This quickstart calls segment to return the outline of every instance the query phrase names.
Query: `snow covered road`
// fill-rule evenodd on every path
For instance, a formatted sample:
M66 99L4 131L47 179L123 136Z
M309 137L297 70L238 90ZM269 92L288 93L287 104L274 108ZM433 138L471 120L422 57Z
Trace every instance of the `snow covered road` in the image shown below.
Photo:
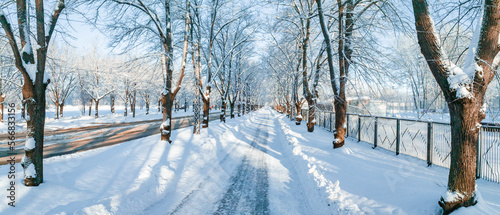
M121 143L149 136L158 133L162 120L155 120L139 121L119 123L109 123L98 126L81 127L48 131L45 132L44 147L44 158L74 153ZM16 145L13 155L5 141L0 142L0 165L6 164L10 156L16 155L16 162L19 162L24 154L25 134L20 134L16 136ZM173 130L186 127L193 125L193 120L192 116L172 117ZM210 121L217 120L220 112L210 113ZM6 140L9 135L0 135L0 140Z
M212 171L207 174L197 188L192 191L170 209L160 202L147 209L144 214L162 214L165 210L170 214L307 214L313 212L308 204L309 200L302 194L307 192L292 171L282 164L290 164L281 153L281 144L277 141L276 120L270 112L254 116L246 125L239 128L238 141L232 142L236 147L219 162Z
M103 148L45 159L45 182L38 187L26 187L22 185L22 168L16 163L16 208L8 207L6 197L0 203L0 214L281 214L439 214L438 198L445 190L448 170L441 167L427 167L423 161L404 155L397 156L382 149L372 149L370 145L362 142L357 143L349 139L343 149L331 150L332 134L318 127L313 133L307 132L305 126L299 126L270 109L266 108L236 119L228 119L226 123L213 122L208 129L202 129L201 135L192 135L192 128L179 129L174 134L172 144L158 142L159 134ZM500 184L479 179L477 183L480 200L477 206L458 210L456 214L497 214L500 210ZM0 194L8 188L8 165L0 166Z

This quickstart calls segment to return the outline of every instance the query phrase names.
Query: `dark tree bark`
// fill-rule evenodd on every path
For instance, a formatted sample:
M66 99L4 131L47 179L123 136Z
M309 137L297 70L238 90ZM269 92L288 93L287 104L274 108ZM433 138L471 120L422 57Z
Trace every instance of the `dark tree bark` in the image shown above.
M135 118L136 112L136 91L134 88L133 97L133 98L131 106L131 110L134 110L132 111L133 113L133 118Z
M340 99L337 86L335 80L335 72L333 62L333 50L330 37L328 30L327 24L326 24L323 12L321 0L316 0L317 5L318 9L318 15L323 36L325 41L326 47L327 56L329 71L331 87L334 94L334 103L336 118L335 123L335 127L336 133L340 127L344 127L340 119L340 118L346 114L344 113L337 112L343 110L339 105L343 103L337 104L337 100ZM337 148L343 146L344 142L337 141L338 134L334 134L333 148ZM339 10L339 17L341 17L340 12Z
M225 123L227 121L225 120L226 112L227 104L226 99L223 98L221 101L221 106L220 121Z
M98 117L98 114L99 100L94 100L95 106L95 119L99 118Z
M182 57L181 72L178 81L177 81L175 89L172 89L172 84L173 74L172 67L173 55L172 32L171 26L170 1L165 1L165 12L167 28L166 31L166 35L162 36L163 46L165 53L164 59L166 66L166 78L165 89L162 94L163 116L163 122L161 126L160 125L161 140L171 142L170 138L172 129L171 124L173 103L177 94L180 90L180 86L182 82L186 65L187 56L189 40L190 16L190 2L186 1L185 29L184 36Z
M54 118L57 119L59 119L59 114L60 106L59 101L56 100L54 106L55 104L55 114Z
M88 116L91 116L91 113L93 101L94 100L90 99L89 109L88 112Z
M351 47L351 40L354 22L352 18L354 6L352 0L348 0L344 6L341 0L338 0L339 20L338 24L339 35L343 35L339 39L338 51L339 61L339 73L340 77L339 82L339 92L334 102L335 110L335 119L334 148L342 147L344 144L346 132L346 119L347 105L345 91L345 87L350 66L352 50ZM343 20L345 16L345 21Z
M210 102L210 95L211 87L207 85L206 90L204 93L204 96L202 96L203 106L203 113L202 128L207 128L209 124L209 120Z
M346 117L347 105L345 92L345 88L350 66L352 59L352 53L351 42L354 29L355 20L353 19L354 13L354 8L357 6L361 6L365 7L355 16L360 17L369 8L377 3L379 1L371 1L366 4L359 4L362 2L357 0L355 4L352 0L348 0L344 2L341 0L337 0L338 14L338 25L339 37L338 42L339 81L339 88L335 81L335 73L333 63L333 54L330 36L328 30L325 20L322 7L321 0L316 0L321 29L325 40L329 71L330 75L330 80L334 96L335 122L335 128L333 146L335 148L343 147L346 133Z
M17 6L18 29L21 42L21 50L18 46L11 25L4 14L0 12L0 22L11 47L14 57L16 66L23 76L24 82L22 89L23 103L26 107L26 111L27 115L26 120L27 125L26 130L26 134L25 155L22 160L21 164L24 169L24 182L26 186L37 186L43 182L43 148L45 113L45 108L46 102L45 97L47 85L51 82L48 79L44 80L45 72L45 66L47 55L47 48L59 16L64 7L64 0L59 0L53 14L50 18L49 25L45 26L45 21L43 0L35 0L36 26L36 36L38 48L35 51L37 52L35 64L35 57L30 40L29 14L27 8L26 0L17 0ZM48 33L44 32L47 27Z
M63 113L64 103L61 103L59 107L60 107L60 112L59 110L60 118L64 117L63 116Z
M234 102L230 102L230 118L235 118L234 110L234 106L235 106Z
M110 97L110 103L111 113L114 114L115 112L115 100L116 96L113 94L111 94Z
M161 112L161 105L162 107L161 103L161 99L158 99L158 112Z
M477 144L481 121L485 118L485 113L481 109L483 105L486 89L493 79L498 66L494 59L498 54L500 49L498 45L500 28L500 0L484 0L484 9L480 29L476 30L477 40L472 39L469 51L473 51L470 59L466 59L466 65L468 61L477 64L472 74L465 74L471 79L464 83L454 84L450 81L458 68L452 62L445 58L444 53L429 11L427 1L423 0L413 0L413 6L417 36L421 50L436 81L440 87L448 104L450 112L451 136L451 162L448 181L448 194L455 198L441 198L439 204L443 209L445 215L463 206L467 207L475 204L475 177L477 165Z

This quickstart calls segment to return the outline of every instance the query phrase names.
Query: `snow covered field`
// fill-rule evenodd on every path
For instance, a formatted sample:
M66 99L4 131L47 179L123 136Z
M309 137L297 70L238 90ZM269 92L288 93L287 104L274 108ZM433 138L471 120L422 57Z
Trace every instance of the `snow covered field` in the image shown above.
M16 163L16 208L8 206L6 197L0 203L0 214L200 214L225 213L234 214L247 214L253 211L274 214L438 214L440 209L437 202L446 189L448 170L441 167L426 167L425 161L403 155L396 156L392 153L381 149L372 149L370 144L349 140L343 148L336 150L331 149L332 134L316 126L314 133L307 133L305 125L299 126L270 109L266 108L237 119L229 119L225 125L215 121L198 136L192 135L192 127L173 131L173 141L171 145L159 142L159 135L81 153L44 159L44 183L37 187L25 187L22 183L22 167ZM455 214L500 214L500 184L478 179L479 203L475 207L459 209ZM0 190L6 194L8 166L0 166Z
M150 112L146 116L146 109L137 108L136 118L132 117L132 114L128 108L128 116L124 116L124 106L115 106L115 114L112 114L109 105L99 105L99 118L95 120L95 111L93 108L91 116L88 116L88 106L85 113L83 115L79 106L64 106L64 117L59 119L54 119L55 111L53 107L50 107L46 112L45 130L54 130L64 128L71 128L91 126L104 123L114 123L129 122L149 120L162 119L162 113L158 113L157 108L150 108ZM16 110L16 132L20 133L25 131L25 122L21 117L20 110ZM177 112L173 111L173 116L176 117L184 116L193 114L192 109L188 109L186 112L182 109ZM6 123L0 123L0 134L7 133L7 127ZM7 121L7 112L4 115L4 120Z

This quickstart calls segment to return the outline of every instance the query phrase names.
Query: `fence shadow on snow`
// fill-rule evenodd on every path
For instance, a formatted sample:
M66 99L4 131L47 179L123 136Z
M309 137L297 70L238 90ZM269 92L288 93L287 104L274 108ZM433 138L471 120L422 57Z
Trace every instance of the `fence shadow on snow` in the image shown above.
M451 129L449 123L445 123L397 118L391 117L371 116L347 113L347 136L368 143L373 144L373 148L379 147L394 152L398 155L401 153L415 157L427 161L427 165L436 165L449 168L450 164L451 140ZM476 177L490 181L500 183L500 127L483 124L480 131L478 142L478 149ZM316 121L316 126L322 127L333 133L334 128L335 114L331 112L316 111L315 119ZM308 121L308 110L303 109L301 113L304 121Z

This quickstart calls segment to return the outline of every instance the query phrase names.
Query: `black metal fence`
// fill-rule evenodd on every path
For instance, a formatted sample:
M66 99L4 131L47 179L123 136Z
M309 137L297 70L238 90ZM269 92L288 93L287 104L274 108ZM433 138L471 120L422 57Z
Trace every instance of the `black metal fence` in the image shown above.
M347 136L362 141L373 144L374 148L379 147L396 153L409 155L427 161L428 165L437 165L449 168L450 164L451 138L451 129L449 123L445 123L396 118L390 117L370 116L355 114L347 114L347 122L346 124ZM478 151L477 162L478 166L476 176L483 179L495 182L500 183L500 127L496 126L483 125L480 131L478 143ZM333 112L316 111L315 119L316 125L322 127L331 132L334 130L335 116ZM303 120L308 121L308 110L302 110L302 114Z

